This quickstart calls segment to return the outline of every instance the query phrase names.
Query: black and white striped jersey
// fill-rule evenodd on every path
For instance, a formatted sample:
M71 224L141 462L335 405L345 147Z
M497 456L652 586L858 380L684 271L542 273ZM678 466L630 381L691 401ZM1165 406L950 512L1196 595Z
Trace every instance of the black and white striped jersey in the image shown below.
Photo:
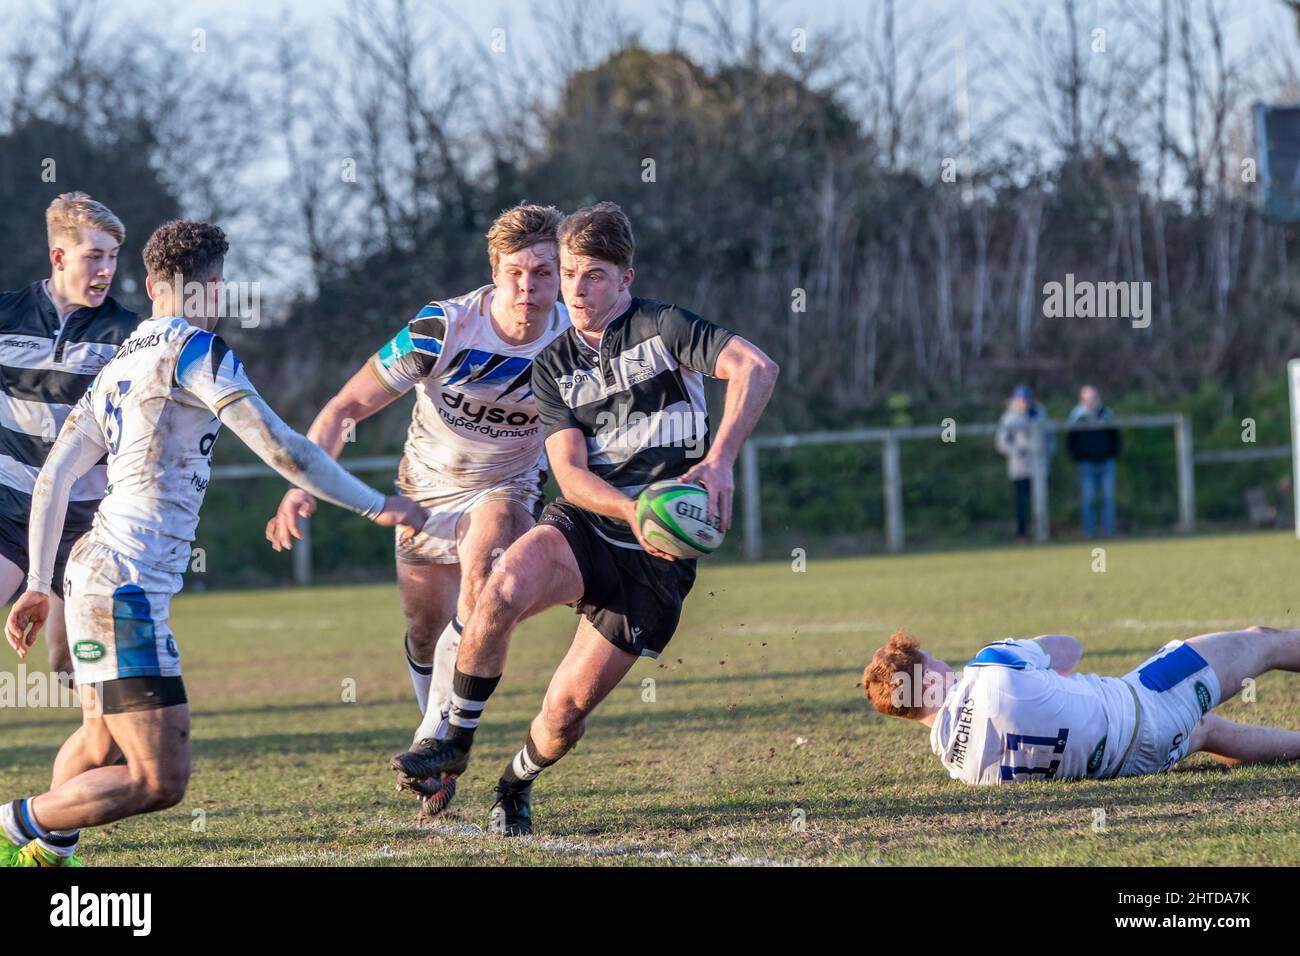
M0 294L0 515L25 526L28 520L35 481L53 442L73 406L79 401L100 370L114 355L138 324L140 317L108 296L99 307L75 309L61 322L43 281L39 280L20 290ZM73 485L65 525L68 530L87 530L105 490L107 466L101 462Z
M567 330L538 355L533 364L532 385L546 437L565 428L578 428L585 437L590 471L632 497L652 482L678 477L705 456L710 438L702 375L712 376L717 358L734 333L677 306L635 297L626 310L605 327L598 352L583 341L575 328ZM598 529L615 543L639 547L625 522L592 514Z

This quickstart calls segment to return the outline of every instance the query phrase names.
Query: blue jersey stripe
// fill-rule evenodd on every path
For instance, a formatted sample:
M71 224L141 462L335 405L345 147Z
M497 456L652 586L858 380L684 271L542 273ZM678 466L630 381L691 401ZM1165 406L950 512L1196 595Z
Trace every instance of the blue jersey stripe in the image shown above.
M115 590L113 596L114 637L119 675L123 677L154 676L161 673L157 650L157 640L151 607L147 595L139 585L123 585Z
M183 346L177 360L175 376L177 385L184 387L187 381L192 380L192 373L208 355L215 337L212 333L202 330L198 330L191 334Z
M1010 652L998 647L989 646L982 649L974 658L967 662L967 666L994 665L1008 667L1014 669L1027 669L1028 663Z

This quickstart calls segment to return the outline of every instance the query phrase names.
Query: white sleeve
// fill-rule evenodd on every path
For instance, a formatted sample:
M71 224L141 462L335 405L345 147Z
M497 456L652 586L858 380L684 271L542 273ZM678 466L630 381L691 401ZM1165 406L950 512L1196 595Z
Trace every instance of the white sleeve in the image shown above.
M224 406L244 396L257 394L238 357L219 336L201 329L195 329L190 332L178 354L174 371L175 385L191 395L218 416Z
M37 478L33 492L28 534L29 561L28 590L45 594L50 593L55 562L65 520L71 488L78 479L89 471L107 453L107 446L96 422L90 417L89 406L83 402L74 408L59 433Z
M385 496L350 474L313 442L289 428L257 394L246 394L232 400L221 408L219 415L222 424L228 427L261 459L291 483L317 497L372 519L384 510Z

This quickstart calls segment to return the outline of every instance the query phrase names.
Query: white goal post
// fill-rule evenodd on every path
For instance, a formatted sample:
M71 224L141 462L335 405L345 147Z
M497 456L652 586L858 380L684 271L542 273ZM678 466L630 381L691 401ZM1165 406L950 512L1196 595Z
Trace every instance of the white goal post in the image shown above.
M1296 535L1300 539L1300 357L1288 362L1288 371L1292 434L1293 479L1292 478Z

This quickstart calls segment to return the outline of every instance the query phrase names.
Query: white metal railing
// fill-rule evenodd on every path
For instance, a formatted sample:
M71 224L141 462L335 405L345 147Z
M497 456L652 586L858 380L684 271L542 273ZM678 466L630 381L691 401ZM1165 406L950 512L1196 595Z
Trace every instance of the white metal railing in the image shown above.
M819 445L881 443L886 539L889 551L902 551L905 546L900 441L943 438L943 425L888 428L866 428L787 435L752 437L742 449L740 475L742 491L742 552L745 559L756 560L762 553L761 512L759 494L758 453L761 449L784 449ZM1195 488L1193 466L1290 458L1294 450L1285 446L1194 452L1190 422L1181 414L1127 416L1103 422L1070 425L1048 421L1035 423L1040 429L1060 432L1117 428L1174 428L1175 462L1179 512L1178 531L1191 532L1195 527ZM1030 488L1035 540L1044 541L1050 536L1046 458L1037 454ZM294 582L303 586L312 582L310 521L302 521L302 541L295 543L292 553ZM382 472L396 473L400 455L341 459L339 463L352 473ZM257 463L214 466L211 477L219 479L244 479L277 476L270 467ZM998 423L956 424L956 433L965 436L988 436L997 433ZM1039 435L1031 446L1041 452L1042 442Z
M742 553L747 560L757 560L762 554L761 512L757 455L760 449L881 442L886 548L896 553L906 547L902 501L902 473L899 449L901 440L942 439L950 429L939 425L888 428L871 428L751 438L742 449L741 478L743 492ZM1194 454L1190 422L1182 414L1132 415L1099 422L1069 424L1038 420L1030 423L1032 442L1031 507L1035 540L1042 542L1050 537L1047 488L1047 459L1042 453L1044 432L1082 431L1115 428L1174 428L1175 460L1179 511L1178 531L1191 532L1195 526ZM995 422L952 425L954 435L983 436L995 434L999 426Z
M303 538L294 544L291 552L294 584L307 585L312 581L311 533L311 520L301 520L299 524ZM277 472L261 462L216 466L211 469L211 477L215 479L243 479L265 477L279 477ZM370 456L339 460L339 464L352 473L384 471L396 474L401 456Z

